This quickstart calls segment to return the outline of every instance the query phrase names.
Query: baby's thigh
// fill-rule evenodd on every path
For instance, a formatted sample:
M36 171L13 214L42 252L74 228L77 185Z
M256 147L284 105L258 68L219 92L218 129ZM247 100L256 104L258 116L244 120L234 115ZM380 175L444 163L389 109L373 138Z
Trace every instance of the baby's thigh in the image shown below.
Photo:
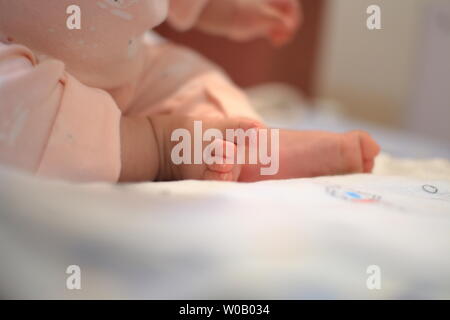
M244 92L235 85L220 68L193 50L167 42L148 50L148 70L144 77L138 94L139 98L134 110L138 113L145 115L164 112L165 113L174 112L194 117L205 116L218 116L223 117L242 116L257 119L259 118L253 110Z
M206 72L217 71L221 71L220 67L219 67L202 55L192 49L171 43L167 43L159 47L159 55L155 57L155 61L154 65L162 77L171 79L183 83L190 79Z
M182 85L178 91L160 104L160 107L167 112L172 112L197 118L210 117L220 117L224 118L239 117L251 118L256 120L260 120L250 103L244 91L235 86L231 81L222 74L217 72L208 72L192 79Z
M147 57L147 62L140 82L138 85L138 98L147 105L151 105L168 98L180 90L185 84L202 75L209 72L221 72L219 68L202 56L191 49L182 47L171 43L164 43L156 46L149 46L146 51Z

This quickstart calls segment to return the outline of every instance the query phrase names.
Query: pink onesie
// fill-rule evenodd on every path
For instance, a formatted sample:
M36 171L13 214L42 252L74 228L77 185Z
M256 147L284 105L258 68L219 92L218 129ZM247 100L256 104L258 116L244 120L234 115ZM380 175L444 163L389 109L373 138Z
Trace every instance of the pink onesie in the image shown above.
M0 164L22 169L39 175L76 181L117 181L121 170L120 143L120 118L124 115L148 116L157 113L180 113L193 116L229 117L238 116L258 118L243 93L233 85L220 69L208 62L193 51L170 44L149 31L167 18L174 27L184 30L191 28L209 0L173 1L170 6L168 0L0 0ZM81 29L68 30L66 22L70 15L66 11L70 5L78 5L81 10Z

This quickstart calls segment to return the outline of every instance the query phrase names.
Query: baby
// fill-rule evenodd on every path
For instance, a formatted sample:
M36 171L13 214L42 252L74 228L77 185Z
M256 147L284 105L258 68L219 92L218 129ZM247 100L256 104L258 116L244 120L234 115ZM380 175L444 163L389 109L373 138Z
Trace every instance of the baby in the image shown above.
M173 131L182 128L194 133L194 120L201 120L204 129L215 128L225 133L226 129L266 130L243 92L235 86L219 68L192 51L167 42L148 31L166 20L179 31L195 27L204 31L238 40L267 37L275 44L283 44L293 35L300 20L298 3L294 0L150 0L0 0L0 162L38 175L75 181L134 181L196 179L238 181L252 181L350 173L371 172L379 147L367 133L358 131L343 134L279 130L279 171L272 176L260 175L260 165L227 163L199 164L175 164L170 157L174 144L171 138ZM75 4L81 9L80 29L68 29L66 9ZM219 140L227 149L236 148L235 141ZM226 158L226 152L214 156Z

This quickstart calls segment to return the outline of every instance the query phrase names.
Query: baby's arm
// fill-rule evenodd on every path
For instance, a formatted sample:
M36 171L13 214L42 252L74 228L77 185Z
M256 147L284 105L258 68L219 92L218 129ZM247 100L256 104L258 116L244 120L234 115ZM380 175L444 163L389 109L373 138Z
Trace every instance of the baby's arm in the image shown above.
M120 125L121 139L121 160L122 166L119 181L123 182L140 181L151 181L160 179L159 173L161 168L160 164L163 160L161 159L160 146L157 140L154 127L151 119L143 117L122 117Z

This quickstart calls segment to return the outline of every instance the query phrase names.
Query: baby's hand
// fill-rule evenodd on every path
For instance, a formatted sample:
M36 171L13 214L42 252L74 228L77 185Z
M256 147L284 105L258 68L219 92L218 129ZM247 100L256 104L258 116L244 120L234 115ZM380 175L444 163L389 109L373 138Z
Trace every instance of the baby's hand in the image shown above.
M230 0L226 1L220 0L211 0L210 7L201 19L199 26L203 30L227 36L234 40L245 41L260 37L268 38L275 45L283 45L291 39L297 30L301 19L301 15L300 4L298 0ZM228 17L223 17L224 13L228 13ZM221 6L220 11L217 5ZM224 8L225 3L228 8ZM217 6L216 11L214 6Z
M298 0L252 0L250 1L243 1L243 10L242 15L238 14L238 19L237 23L245 27L245 24L249 24L248 28L260 33L260 35L266 37L275 45L282 45L291 39L297 30L300 22L300 6Z

